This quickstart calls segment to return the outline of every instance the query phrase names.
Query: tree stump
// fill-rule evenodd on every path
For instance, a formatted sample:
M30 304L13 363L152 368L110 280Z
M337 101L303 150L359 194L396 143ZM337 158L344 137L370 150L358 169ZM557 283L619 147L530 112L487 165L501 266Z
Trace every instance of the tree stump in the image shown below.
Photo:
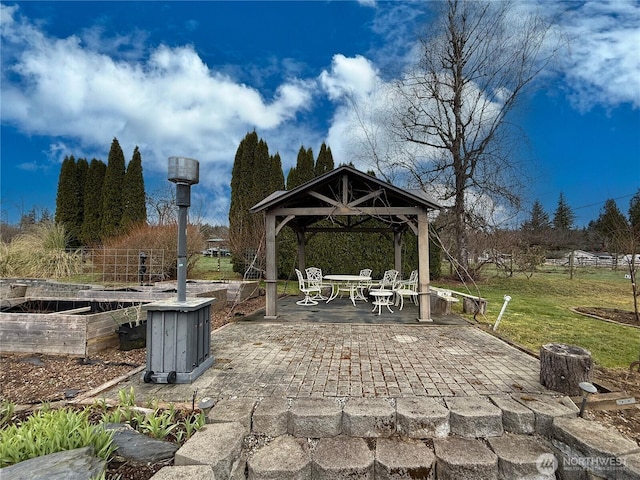
M592 364L591 353L587 350L583 348L571 345L550 343L542 346L540 350L540 383L547 388L563 393L570 396L578 396L582 393L579 387L579 382L591 382L592 370Z

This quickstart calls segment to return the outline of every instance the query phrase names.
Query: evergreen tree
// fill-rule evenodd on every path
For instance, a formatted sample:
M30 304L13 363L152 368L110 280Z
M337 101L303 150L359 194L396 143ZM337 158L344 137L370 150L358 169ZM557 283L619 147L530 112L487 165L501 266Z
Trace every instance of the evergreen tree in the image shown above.
M132 158L126 169L123 196L123 208L122 225L125 226L139 223L146 222L146 211L145 192L141 156L137 145L134 150Z
M233 253L232 260L234 271L243 274L246 264L253 259L246 258L246 253L252 250L261 251L262 255L256 267L262 269L264 260L264 250L261 245L264 240L264 216L250 215L249 209L274 191L283 189L283 177L279 155L275 158L269 156L268 147L266 142L258 138L257 132L253 131L245 136L237 149L232 171L231 188L231 200L229 214L229 237L231 249Z
M281 157L277 152L275 155L270 157L270 186L270 192L276 192L274 191L284 190L285 186Z
M331 151L331 149L323 142L320 149L316 163L315 168L315 177L320 176L334 169L334 163Z
M311 148L305 150L304 146L301 146L297 158L296 166L291 169L287 178L287 190L291 190L304 183L315 178L315 173L313 153Z
M80 199L80 188L78 184L78 171L76 162L73 156L67 157L63 160L59 177L56 203L55 222L64 226L69 235L70 243L76 243L79 233L79 227L81 220L79 217L81 210L79 203Z
M123 208L123 198L122 193L125 175L125 162L124 155L117 138L114 138L111 144L103 187L103 198L102 221L101 235L103 239L110 237L119 233L122 226Z
M82 225L84 221L84 199L86 191L86 181L89 165L86 158L80 158L77 162L76 169L78 200L78 209L77 222L75 230L74 246L79 246L81 243Z
M521 229L525 240L529 246L546 244L548 241L549 232L551 228L551 222L548 215L544 210L540 202L536 200L533 204L530 216L530 218L523 223Z
M599 232L603 239L603 247L613 254L624 253L622 250L621 240L626 238L629 228L629 224L627 220L621 212L613 199L608 199L605 203L599 217L595 223L595 229Z
M563 193L560 193L558 204L554 214L553 222L553 226L555 230L562 232L567 232L573 229L575 217L574 213L565 201Z
M628 213L629 215L629 221L633 229L636 233L636 235L640 235L640 188L637 193L631 199Z
M94 158L89 165L85 183L84 208L84 216L81 234L81 240L84 245L93 245L98 243L101 239L102 213L103 206L102 195L103 185L107 167L103 162Z

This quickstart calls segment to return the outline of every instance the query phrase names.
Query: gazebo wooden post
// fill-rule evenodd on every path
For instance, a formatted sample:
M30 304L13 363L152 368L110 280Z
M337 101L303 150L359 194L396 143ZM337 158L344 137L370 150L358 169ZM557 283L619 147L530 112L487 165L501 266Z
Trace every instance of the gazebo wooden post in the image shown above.
M396 230L394 233L394 269L402 273L402 232Z
M276 242L276 216L267 212L266 217L266 248L265 252L266 256L266 304L265 319L277 319L277 285Z
M306 267L305 250L305 232L296 230L297 246L298 268L304 273Z
M418 258L419 278L418 282L419 314L418 322L433 322L430 312L429 271L429 246L428 223L428 218L426 212L417 215L418 225Z

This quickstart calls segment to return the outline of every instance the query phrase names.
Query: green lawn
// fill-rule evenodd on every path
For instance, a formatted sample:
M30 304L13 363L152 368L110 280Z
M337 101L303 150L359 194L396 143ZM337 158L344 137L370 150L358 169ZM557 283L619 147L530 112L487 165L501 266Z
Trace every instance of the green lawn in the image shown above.
M629 280L624 279L624 270L613 271L606 268L579 270L572 280L563 269L546 268L529 279L522 276L512 278L490 278L478 283L481 296L489 300L486 317L477 316L481 323L494 324L504 302L504 295L512 296L497 331L501 336L537 352L544 343L566 343L586 348L592 352L592 357L597 364L606 367L618 367L627 368L632 361L638 360L640 353L640 329L612 324L572 313L570 307L593 306L633 310L633 299ZM450 287L455 290L465 291L463 286L434 281L434 286ZM471 294L478 294L472 287Z

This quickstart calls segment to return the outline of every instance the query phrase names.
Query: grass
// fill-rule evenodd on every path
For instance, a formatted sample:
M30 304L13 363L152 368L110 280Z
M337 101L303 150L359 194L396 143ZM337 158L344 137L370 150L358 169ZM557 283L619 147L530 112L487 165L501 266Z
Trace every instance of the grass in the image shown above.
M589 318L572 312L570 307L600 307L615 308L633 311L633 300L629 280L624 279L624 270L613 271L605 268L593 269L580 269L571 280L567 271L557 268L546 268L529 279L524 277L504 278L492 277L478 283L481 296L489 300L486 317L477 316L480 322L493 326L503 304L505 294L512 297L501 320L497 333L518 344L537 352L545 343L565 343L582 347L590 351L595 364L609 368L627 368L632 361L638 360L640 353L640 329L624 326ZM434 286L447 286L461 291L460 286L448 285L442 282L434 282Z
M221 257L221 258L202 255L196 262L194 267L190 273L188 278L204 280L240 280L243 278L239 274L233 271L233 267L231 263L231 257Z

